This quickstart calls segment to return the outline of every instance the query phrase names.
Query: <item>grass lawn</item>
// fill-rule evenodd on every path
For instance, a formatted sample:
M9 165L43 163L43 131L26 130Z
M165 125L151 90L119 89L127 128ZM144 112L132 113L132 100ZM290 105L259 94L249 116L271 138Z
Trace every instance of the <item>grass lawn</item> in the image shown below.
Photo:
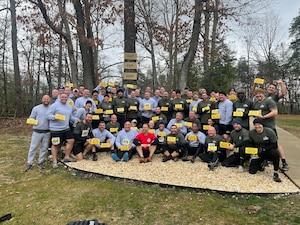
M12 127L2 128L0 135L0 217L8 213L12 213L13 219L2 224L49 225L64 225L71 221L89 219L97 219L108 224L171 224L274 224L300 224L300 198L300 194L286 195L270 195L266 196L216 193L211 191L175 188L163 188L156 185L151 185L119 179L112 179L105 177L71 171L63 167L52 169L49 161L45 170L39 171L36 166L28 173L22 172L26 165L31 128L17 124Z
M300 138L300 115L279 115L276 117L276 121L277 125L293 134L299 138Z

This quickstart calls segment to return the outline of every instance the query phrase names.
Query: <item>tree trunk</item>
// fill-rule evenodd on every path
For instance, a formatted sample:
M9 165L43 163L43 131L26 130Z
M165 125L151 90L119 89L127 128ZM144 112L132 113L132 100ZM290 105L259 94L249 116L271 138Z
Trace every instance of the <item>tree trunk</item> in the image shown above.
M217 31L219 20L219 8L220 0L215 0L215 3L213 13L213 25L212 30L211 47L211 60L210 64L213 65L216 57L217 55L216 45L217 37Z
M203 51L203 65L204 73L206 73L209 67L209 47L210 41L209 43L210 21L210 10L208 6L209 6L209 0L206 3L206 5L204 13L205 18L205 22L204 27L205 25L204 37L203 46L204 44Z
M68 54L70 62L71 74L71 80L74 84L77 88L79 84L78 79L78 70L77 63L75 59L74 52L73 44L72 43L71 34L68 21L64 15L65 11L65 0L63 3L62 0L58 0L58 5L60 12L62 20L65 30L65 34L67 38L64 38L65 42L66 40Z
M18 114L23 114L23 102L22 98L21 79L19 65L18 51L17 38L17 34L16 13L15 0L10 0L11 23L12 29L11 27L12 43L13 58L14 70L14 76L15 96L15 103L14 105L16 110Z
M85 24L86 22L81 1L79 0L74 0L73 4L76 11L77 25L77 27L76 27L79 40L80 49L81 51L81 55L83 66L83 85L87 88L91 90L96 86L95 80L94 69L94 64L92 59L93 55L91 50L92 48L89 43L90 39L86 36L86 32L85 30L86 26ZM87 17L91 15L86 15Z
M197 50L199 38L199 36L201 29L201 22L202 0L195 0L195 8L194 21L191 39L188 51L184 58L184 59L181 70L180 76L179 87L180 89L184 89L185 86L186 88L188 74L191 67Z

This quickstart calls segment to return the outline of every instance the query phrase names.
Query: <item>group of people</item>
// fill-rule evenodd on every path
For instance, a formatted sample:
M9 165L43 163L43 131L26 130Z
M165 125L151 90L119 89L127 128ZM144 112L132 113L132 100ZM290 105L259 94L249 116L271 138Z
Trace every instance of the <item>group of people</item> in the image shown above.
M112 87L107 88L98 86L92 92L80 85L79 89L66 87L61 87L52 91L52 96L44 95L41 104L34 107L26 123L33 125L33 133L28 155L28 162L25 171L31 170L39 144L42 144L38 160L38 167L43 170L48 147L51 147L52 163L53 168L58 168L58 153L62 145L65 145L63 162L72 162L91 159L97 161L99 152L109 152L113 161L125 162L131 159L133 155L138 155L139 163L151 162L154 157L161 157L162 162L183 160L194 163L197 157L208 164L209 169L213 170L220 165L228 167L238 167L238 172L244 172L245 162L249 162L249 173L254 174L263 169L267 161L272 161L274 169L273 179L277 182L282 182L278 175L280 158L282 162L282 170L288 170L288 165L285 159L283 150L278 141L275 123L275 118L278 113L276 102L285 95L286 89L284 84L281 80L277 80L268 86L266 91L254 84L252 90L254 101L247 97L244 89L230 90L229 94L223 91L212 91L208 94L205 88L201 88L198 93L185 88L182 94L180 90L173 90L170 95L163 87L153 92L150 87L145 88L142 99L140 89L124 89ZM254 127L251 131L249 117L254 117L253 123ZM281 86L279 94L277 90L277 85Z

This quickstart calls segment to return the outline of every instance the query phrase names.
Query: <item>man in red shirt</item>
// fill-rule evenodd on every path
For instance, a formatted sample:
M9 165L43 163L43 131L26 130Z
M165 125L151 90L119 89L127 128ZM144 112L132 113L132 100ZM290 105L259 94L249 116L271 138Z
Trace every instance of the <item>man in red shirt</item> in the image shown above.
M139 155L140 159L140 163L152 162L152 157L156 149L157 141L157 139L155 135L151 133L149 133L149 125L145 123L142 127L142 132L137 135L133 142L136 146L136 149Z

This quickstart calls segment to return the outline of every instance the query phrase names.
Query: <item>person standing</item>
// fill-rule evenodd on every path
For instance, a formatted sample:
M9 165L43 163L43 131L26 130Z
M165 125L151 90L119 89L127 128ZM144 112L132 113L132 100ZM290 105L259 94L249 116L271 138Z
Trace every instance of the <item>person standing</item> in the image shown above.
M60 94L60 101L55 102L54 104L50 106L46 114L49 121L49 127L51 135L51 142L52 144L51 151L53 158L53 163L52 165L54 169L58 167L57 159L57 155L60 148L64 142L66 142L65 155L63 162L74 162L75 160L70 157L71 152L74 144L74 137L69 125L70 122L74 122L79 120L72 115L72 110L71 105L67 104L68 98L67 94Z
M44 160L47 153L48 146L48 142L50 134L49 126L49 122L46 116L45 116L50 104L50 96L46 95L45 94L42 98L42 103L38 105L33 108L29 117L29 119L35 120L36 121L31 124L35 124L33 126L33 131L31 139L30 147L28 153L28 158L27 163L28 163L25 169L25 173L31 170L33 166L33 162L38 148L38 145L41 144L41 146L38 161L38 167L39 169L43 169L45 168L44 164Z

